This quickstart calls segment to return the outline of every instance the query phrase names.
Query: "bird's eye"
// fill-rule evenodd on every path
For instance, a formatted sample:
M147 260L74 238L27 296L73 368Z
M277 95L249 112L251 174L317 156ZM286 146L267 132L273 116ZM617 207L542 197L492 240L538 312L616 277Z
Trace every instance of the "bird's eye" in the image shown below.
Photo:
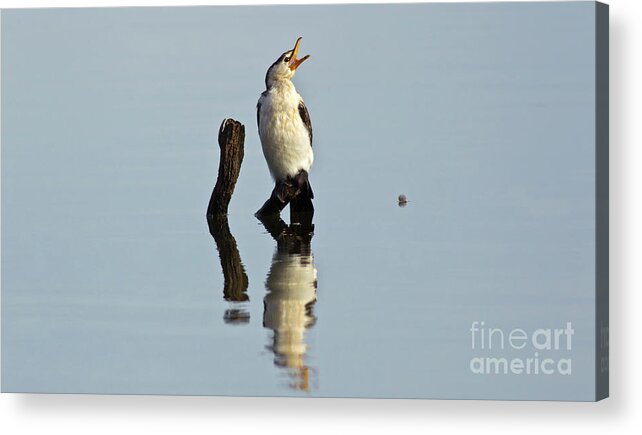
M286 63L290 61L290 57L285 57L284 59L284 63L285 61Z

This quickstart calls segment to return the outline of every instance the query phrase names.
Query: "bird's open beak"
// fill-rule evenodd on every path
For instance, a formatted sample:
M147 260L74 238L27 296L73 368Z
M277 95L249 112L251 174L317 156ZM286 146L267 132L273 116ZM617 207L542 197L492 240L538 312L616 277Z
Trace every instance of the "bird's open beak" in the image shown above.
M310 57L308 54L300 59L297 59L297 56L301 39L303 38L301 37L300 36L297 40L293 49L289 67L292 71L296 70L302 63Z

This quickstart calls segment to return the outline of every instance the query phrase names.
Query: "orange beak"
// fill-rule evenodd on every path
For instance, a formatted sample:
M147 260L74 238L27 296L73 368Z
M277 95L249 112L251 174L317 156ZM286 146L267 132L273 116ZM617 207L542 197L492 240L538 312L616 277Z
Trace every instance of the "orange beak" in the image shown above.
M301 39L303 37L299 37L296 42L294 48L293 48L290 62L289 67L292 71L294 71L306 60L311 56L307 55L297 60L297 56Z

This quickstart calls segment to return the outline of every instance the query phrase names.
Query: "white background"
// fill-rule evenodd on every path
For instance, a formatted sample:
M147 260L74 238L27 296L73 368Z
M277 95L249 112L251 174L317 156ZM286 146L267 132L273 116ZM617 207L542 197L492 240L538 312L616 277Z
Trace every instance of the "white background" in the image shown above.
M433 430L437 434L453 432L542 434L569 433L629 433L642 423L641 376L641 290L642 243L638 222L642 221L640 201L642 194L641 146L642 100L640 85L642 74L642 3L638 0L610 0L610 41L610 193L611 197L610 214L611 305L610 316L611 378L610 399L597 403L385 400L305 399L134 396L44 395L0 394L0 434L104 434L152 433L156 434L237 432L297 433L364 432L382 434ZM0 1L0 7L101 6L128 5L233 4L231 1L69 1ZM273 0L269 3L304 3L304 1ZM264 2L245 0L247 4Z

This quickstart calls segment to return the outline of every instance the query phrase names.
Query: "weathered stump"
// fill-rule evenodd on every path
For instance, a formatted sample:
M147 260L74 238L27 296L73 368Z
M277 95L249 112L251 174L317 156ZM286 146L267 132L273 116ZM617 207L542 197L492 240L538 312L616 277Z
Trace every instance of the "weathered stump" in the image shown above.
M228 208L240 170L244 154L244 126L239 122L231 119L227 119L222 122L219 132L218 139L220 150L220 157L217 180L210 199L207 210L207 218L210 233L214 239L216 244L224 277L224 297L226 301L241 302L249 300L247 293L249 282L241 260L236 241L230 231L227 216ZM232 310L226 313L226 321L233 323L242 323L248 320L243 312Z
M218 140L220 149L220 156L217 181L211 196L207 211L207 216L227 215L229 202L230 202L240 171L244 155L244 148L245 130L244 125L237 121L232 119L224 119L219 130Z

